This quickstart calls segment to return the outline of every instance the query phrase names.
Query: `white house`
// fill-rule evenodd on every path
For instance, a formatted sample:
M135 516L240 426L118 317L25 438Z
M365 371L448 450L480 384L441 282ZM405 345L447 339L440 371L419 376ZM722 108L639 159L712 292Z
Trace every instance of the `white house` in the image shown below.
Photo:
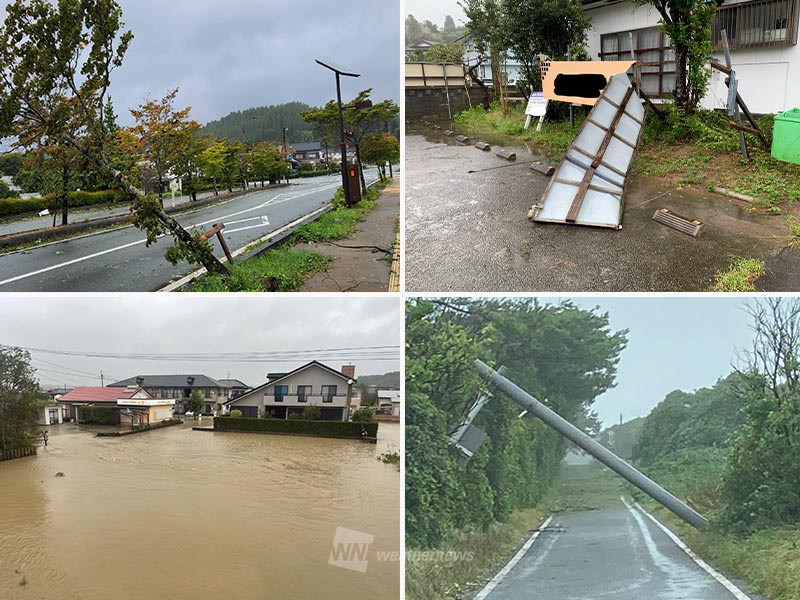
M761 114L782 112L800 106L800 50L797 46L799 0L723 0L718 4L711 38L715 48L714 59L724 64L720 30L726 30L731 48L732 63L739 81L739 92L751 112ZM636 6L628 0L583 0L585 14L593 21L588 36L587 48L593 60L630 60L631 38L632 32L635 56L638 61L659 64L642 68L642 89L654 98L664 98L674 89L675 57L659 27L660 16L655 8L649 5ZM728 92L724 82L725 75L713 70L709 89L701 104L706 108L721 108L726 105Z
M276 418L286 418L293 413L302 413L306 406L314 405L320 407L322 420L344 421L348 418L355 372L355 367L351 365L344 366L340 372L315 360L287 373L269 373L266 383L226 403L228 411L239 410L243 417L254 418L264 415L270 415Z
M381 414L399 416L401 409L401 394L400 390L394 390L384 389L377 392L378 400L378 412Z
M64 423L65 413L64 406L55 404L48 404L47 405L40 407L38 424L46 426Z

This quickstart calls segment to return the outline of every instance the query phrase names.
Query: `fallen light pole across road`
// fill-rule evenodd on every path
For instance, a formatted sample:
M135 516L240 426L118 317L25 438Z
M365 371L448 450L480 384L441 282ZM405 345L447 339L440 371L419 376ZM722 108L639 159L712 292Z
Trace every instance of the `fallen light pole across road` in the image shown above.
M530 413L536 416L619 475L657 501L689 524L698 529L705 529L709 523L704 517L585 433L564 419L498 372L479 360L475 360L474 364L482 377L491 383Z

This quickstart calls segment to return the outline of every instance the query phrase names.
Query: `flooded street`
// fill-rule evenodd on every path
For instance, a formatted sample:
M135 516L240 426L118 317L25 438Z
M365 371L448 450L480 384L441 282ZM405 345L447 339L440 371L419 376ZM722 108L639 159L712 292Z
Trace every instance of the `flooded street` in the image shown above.
M119 600L151 598L175 600L224 599L359 598L382 599L399 598L400 562L377 559L377 552L400 550L399 499L401 477L396 465L386 465L375 458L385 450L399 452L401 425L381 423L378 446L360 442L306 437L191 431L192 420L185 425L118 439L98 437L69 425L50 428L50 447L39 449L39 456L0 463L0 598L7 600ZM374 535L366 574L329 565L328 560L337 526Z

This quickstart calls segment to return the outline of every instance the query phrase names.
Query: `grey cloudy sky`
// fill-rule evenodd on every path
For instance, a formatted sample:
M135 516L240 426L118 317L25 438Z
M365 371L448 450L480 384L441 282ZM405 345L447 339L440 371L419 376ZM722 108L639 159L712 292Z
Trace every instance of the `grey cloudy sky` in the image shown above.
M315 0L179 0L171 3L160 0L119 0L127 27L135 36L121 68L112 75L111 94L122 125L129 125L132 121L128 109L138 106L145 98L160 99L172 88L180 88L177 106L193 106L192 117L202 123L221 118L233 111L294 101L320 106L335 97L335 76L314 62L315 57L324 56L361 73L358 79L344 78L343 95L350 99L363 89L373 88L373 99L399 101L400 79L400 0L359 0L356 4ZM0 8L0 16L5 17L5 10Z
M400 370L401 327L403 322L401 301L396 298L330 297L226 297L148 294L110 297L25 297L8 295L0 297L0 344L33 348L118 353L161 354L261 352L387 346L397 346L393 360L375 360L344 353L332 360L321 361L336 369L351 362L356 365L356 376ZM267 372L284 372L304 364L308 360L252 363L224 360L212 362L174 362L61 356L33 353L33 364L40 368L39 377L42 384L98 386L100 370L106 375L106 384L139 374L205 374L214 378L237 377L252 387L263 383Z
M405 15L412 14L418 21L423 22L429 20L441 28L447 15L451 15L457 25L463 25L466 18L463 11L460 7L457 0L406 0Z
M713 385L719 378L730 374L736 359L736 349L748 349L752 341L751 318L743 309L749 299L712 297L694 298L603 298L573 298L576 304L584 308L599 306L602 312L608 311L612 330L630 329L628 346L621 356L616 387L598 398L594 406L606 426L619 422L620 413L626 422L635 417L647 415L669 392L677 389L689 391Z

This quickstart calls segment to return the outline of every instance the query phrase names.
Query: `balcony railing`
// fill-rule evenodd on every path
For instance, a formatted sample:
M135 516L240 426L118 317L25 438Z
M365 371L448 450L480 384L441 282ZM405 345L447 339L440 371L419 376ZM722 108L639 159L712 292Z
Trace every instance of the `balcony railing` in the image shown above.
M712 28L712 39L716 49L722 49L722 39L721 30L725 30L731 48L748 48L796 45L798 17L797 0L756 0L747 2L718 6Z

